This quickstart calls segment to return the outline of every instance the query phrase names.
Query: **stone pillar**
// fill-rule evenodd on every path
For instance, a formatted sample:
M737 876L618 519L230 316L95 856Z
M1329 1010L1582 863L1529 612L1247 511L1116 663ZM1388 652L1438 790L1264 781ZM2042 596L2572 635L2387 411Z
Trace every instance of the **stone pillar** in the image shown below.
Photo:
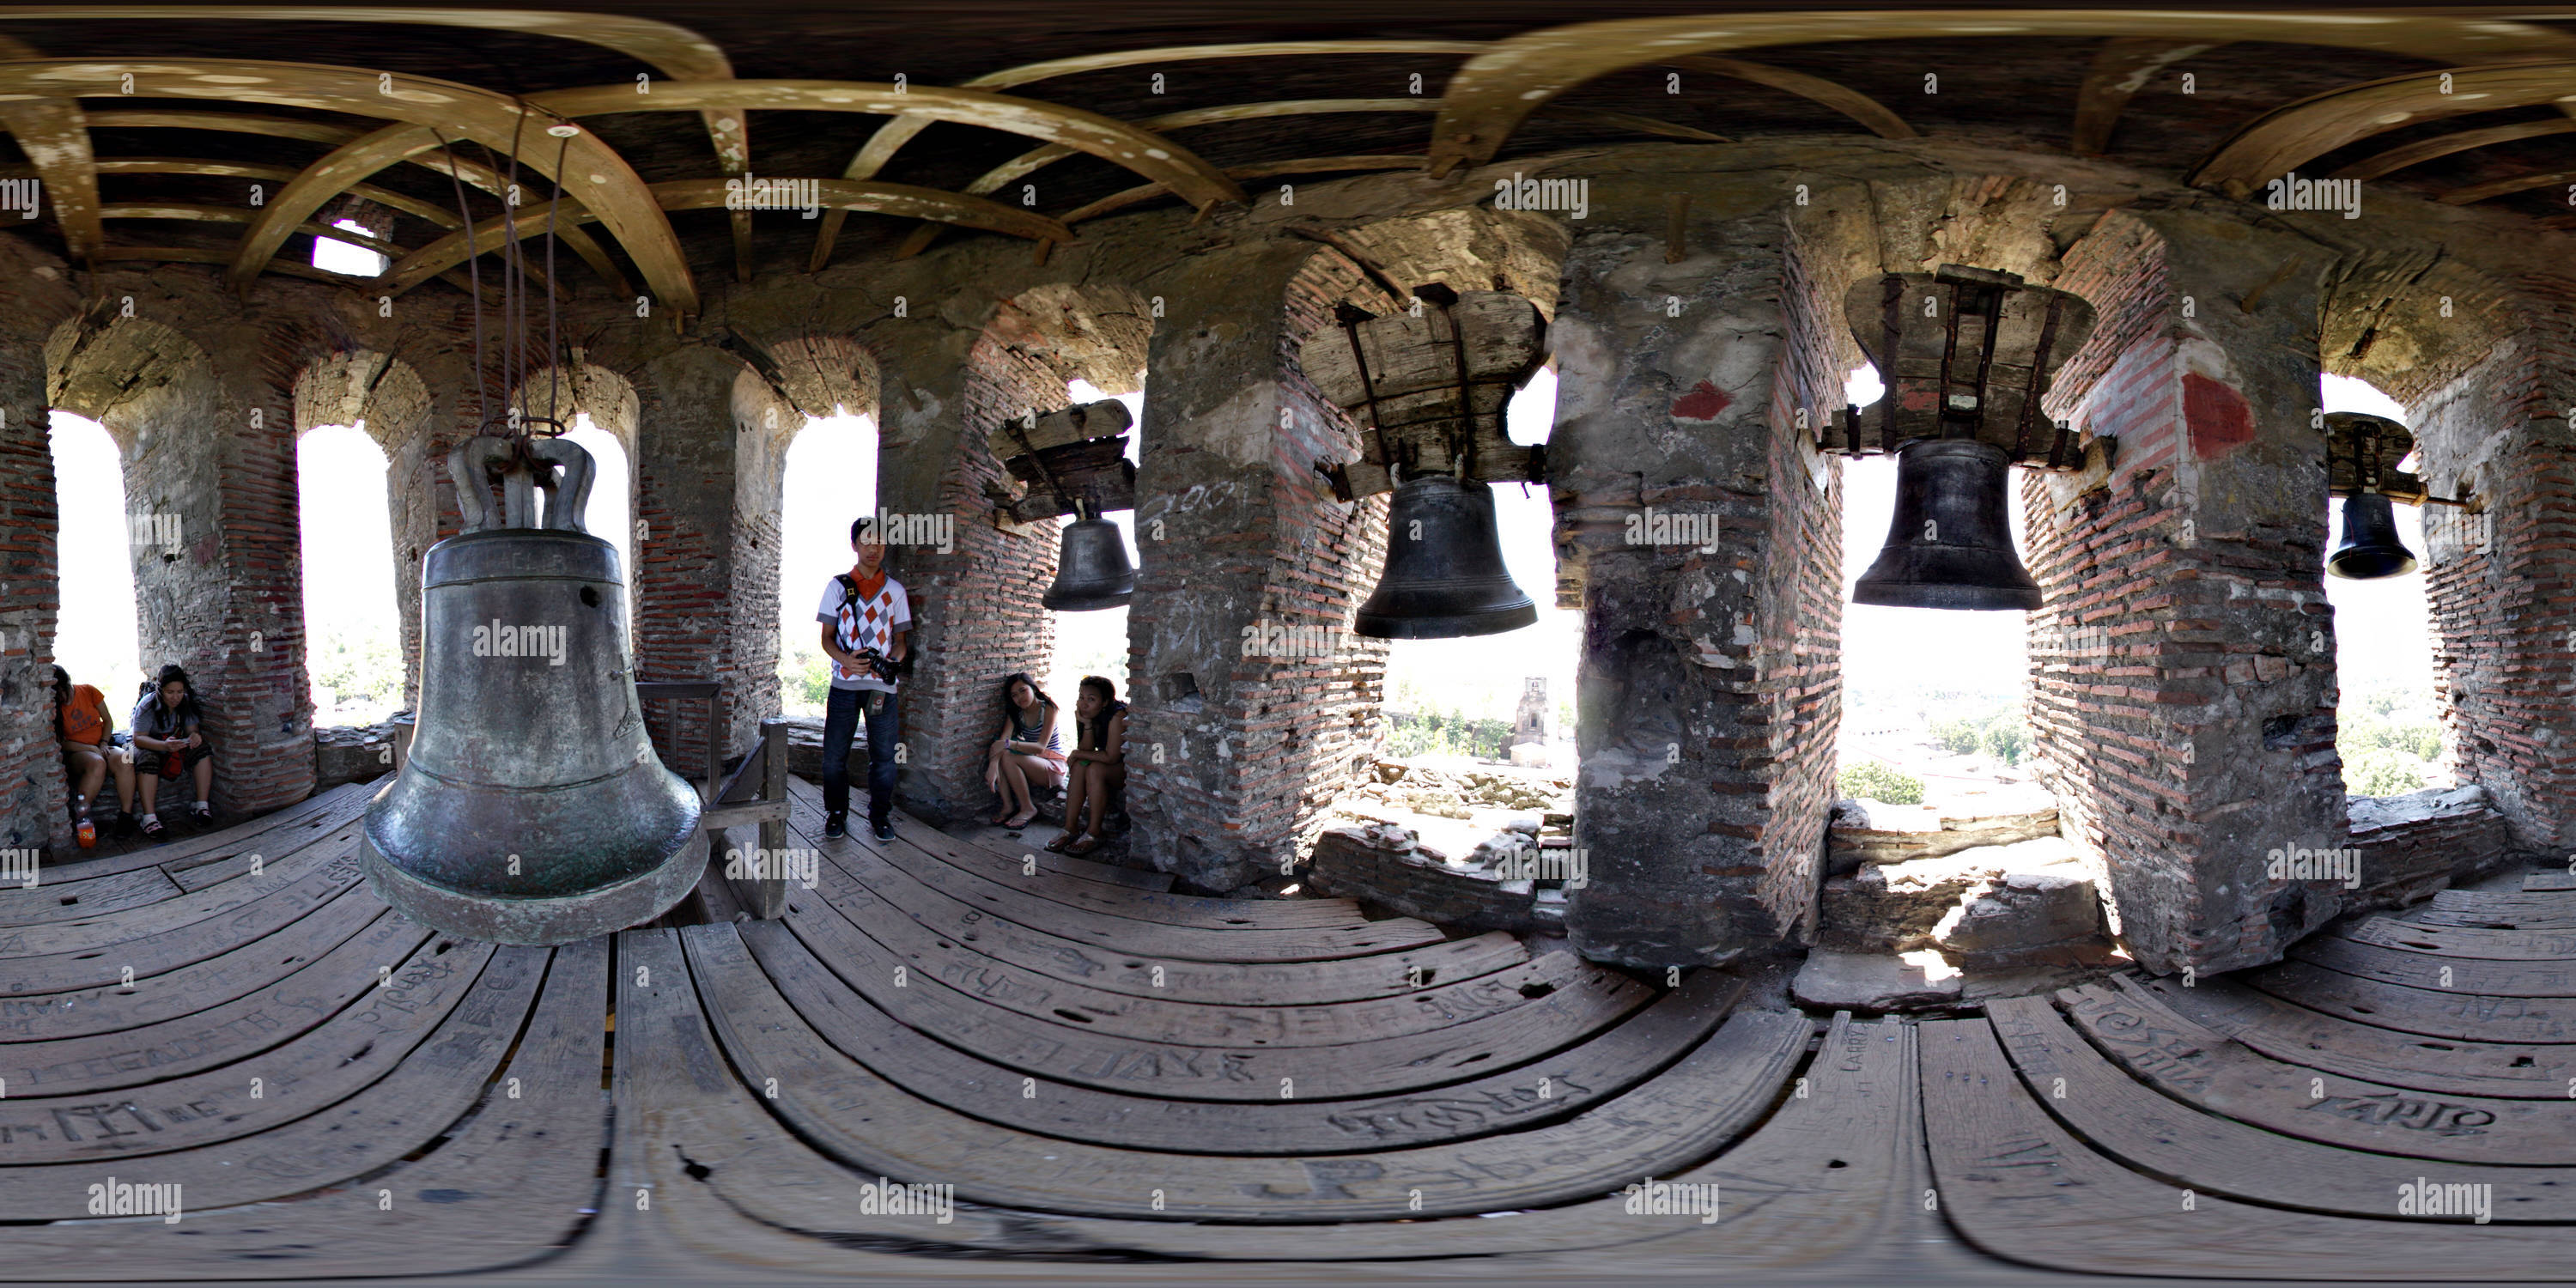
M2341 848L2348 828L2335 740L2335 627L2321 584L2327 510L2315 321L2323 256L2313 243L2186 211L2116 212L2067 252L2057 286L2089 299L2099 318L2090 344L2061 372L2051 406L2087 434L2117 437L2117 463L2084 475L2024 475L2029 565L2047 600L2031 617L2034 727L2042 780L2058 794L2071 834L2102 853L2128 951L2150 972L2223 971L2270 962L2337 912L2337 886L2267 876L2273 851ZM2278 274L2303 256L2311 271Z
M761 555L747 549L737 512L745 439L780 432L763 428L772 404L758 389L746 395L739 383L747 372L742 360L708 344L688 343L665 349L632 373L637 400L635 514L649 534L637 551L634 644L639 681L715 680L723 686L719 758L747 749L760 717L776 710L774 627L764 611L769 599L741 595L743 580L775 587L776 551ZM648 725L665 762L688 777L704 774L703 705L693 702L647 704ZM769 570L765 579L744 564L764 556ZM775 511L776 483L770 482L770 510Z
M2576 371L2566 311L2576 300L2576 281L2531 277L2518 283L2527 295L2522 332L2412 411L2423 476L2438 495L2483 497L2482 512L2426 506L2424 567L2435 630L2436 672L2454 767L2462 781L2483 784L2521 847L2561 853L2576 841L2576 706L2568 679L2576 660L2576 443Z
M993 798L981 779L986 749L998 724L1000 681L1017 670L1044 676L1052 663L1053 623L1039 600L1055 576L1059 523L1002 526L984 487L1006 477L985 439L992 427L1033 407L1049 411L1069 404L1065 382L1042 364L973 330L932 317L882 321L867 334L882 379L878 509L915 527L920 519L948 522L949 547L919 543L890 547L887 566L912 596L915 672L902 688L905 762L897 794L904 807L940 821L986 809ZM788 588L811 599L820 589Z
M1550 461L1566 580L1580 584L1585 621L1578 683L1576 846L1588 854L1589 886L1569 895L1568 934L1585 957L1640 966L1724 962L1811 926L1839 724L1840 536L1838 470L1794 429L1795 408L1837 405L1840 383L1818 344L1794 344L1777 216L1748 216L1713 237L1694 227L1687 259L1667 264L1661 238L1610 230L1579 237L1568 260L1554 334L1561 381Z
M1374 587L1384 556L1386 497L1338 502L1311 463L1356 456L1350 421L1316 394L1296 365L1296 350L1344 298L1383 301L1350 261L1301 240L1212 249L1155 285L1165 312L1151 339L1136 520L1142 566L1130 617L1132 703L1126 751L1135 852L1193 889L1226 890L1277 875L1321 823L1322 811L1359 773L1381 738L1385 644L1349 634L1352 609ZM1248 640L1297 640L1294 648L1247 647Z
M57 494L49 441L46 334L76 308L63 266L14 237L0 242L0 349L0 849L61 849L72 842L60 756L50 721L51 675L59 605Z

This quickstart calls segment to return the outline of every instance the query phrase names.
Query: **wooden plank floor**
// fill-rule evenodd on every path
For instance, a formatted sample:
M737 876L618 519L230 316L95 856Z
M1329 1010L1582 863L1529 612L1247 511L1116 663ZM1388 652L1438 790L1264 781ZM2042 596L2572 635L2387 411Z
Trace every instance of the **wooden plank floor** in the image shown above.
M819 797L797 784L789 840L818 861L781 920L639 930L552 950L459 943L392 914L357 877L354 825L366 793L344 789L254 824L63 868L33 889L0 891L0 1216L15 1250L0 1278L224 1280L479 1274L564 1283L824 1277L1199 1284L1213 1261L1276 1280L1363 1272L1372 1279L1671 1277L1674 1281L2035 1283L2124 1274L2343 1281L2576 1279L2564 1256L2576 1215L2576 986L2561 984L2570 894L2452 892L2418 910L2339 923L2276 966L2188 986L2143 977L1986 1005L1986 1016L1924 1024L1760 1009L1730 972L1632 976L1508 934L1456 936L1338 902L1179 897L1161 876L958 840L906 817L895 841L820 838ZM91 1184L179 1184L183 1220L91 1217ZM2486 1195L2490 1218L2401 1215L2397 1195L2418 1180ZM1721 1194L1718 1213L1632 1211L1627 1188L1651 1179ZM884 1184L938 1187L945 1209L876 1211L861 1202Z

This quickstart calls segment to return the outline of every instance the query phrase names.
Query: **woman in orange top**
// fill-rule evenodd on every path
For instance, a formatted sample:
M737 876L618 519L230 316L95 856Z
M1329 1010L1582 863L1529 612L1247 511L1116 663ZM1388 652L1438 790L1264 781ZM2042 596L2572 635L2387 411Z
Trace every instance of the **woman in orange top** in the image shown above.
M57 730L78 790L77 817L86 817L109 772L114 774L120 814L130 817L135 785L130 751L114 742L113 718L100 690L91 685L73 685L67 672L57 664L52 668Z

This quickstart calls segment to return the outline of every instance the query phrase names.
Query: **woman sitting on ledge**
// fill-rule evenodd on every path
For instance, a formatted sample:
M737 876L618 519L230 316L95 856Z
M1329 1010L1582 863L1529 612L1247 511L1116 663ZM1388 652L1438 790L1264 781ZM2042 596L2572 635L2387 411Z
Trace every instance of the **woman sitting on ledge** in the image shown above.
M210 795L212 774L211 753L200 731L202 709L187 673L176 663L162 667L156 684L149 683L132 714L133 742L146 773L139 774L143 835L159 840L168 830L157 817L156 803L162 781L174 782L192 769L195 801L190 817L199 824L211 821Z
M1077 705L1077 749L1070 753L1070 775L1063 834L1045 846L1050 851L1081 855L1090 853L1101 845L1101 824L1110 796L1124 786L1123 750L1127 704L1116 700L1113 682L1097 675L1082 678Z
M102 693L92 685L74 685L65 669L56 664L51 670L57 714L57 734L74 775L77 799L75 825L89 818L108 777L113 774L121 820L130 827L135 784L130 751L116 742L112 717Z
M1067 766L1057 726L1060 708L1024 673L1015 673L1005 681L1004 721L988 752L985 781L1002 799L1003 815L990 820L994 825L1014 830L1025 827L1037 814L1032 790L1056 787Z

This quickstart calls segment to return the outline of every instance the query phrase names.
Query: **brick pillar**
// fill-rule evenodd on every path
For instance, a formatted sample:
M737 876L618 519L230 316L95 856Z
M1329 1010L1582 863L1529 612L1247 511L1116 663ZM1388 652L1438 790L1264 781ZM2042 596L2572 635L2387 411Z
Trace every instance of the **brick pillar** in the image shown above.
M173 661L187 668L208 710L203 729L214 757L213 802L221 811L251 813L275 809L311 794L315 770L306 669L292 393L267 370L264 327L238 316L208 320L180 297L154 291L143 277L123 277L105 286L103 299L51 346L62 377L62 406L96 417L121 446L127 515L145 517L178 540L133 545L141 665L147 676ZM122 724L137 695L108 694ZM183 781L167 794L183 808L194 791Z
M2103 853L2123 939L2152 972L2229 970L2269 962L2337 912L2338 886L2267 877L2273 850L2341 848L2348 829L2335 737L2335 627L2321 584L2327 512L2322 432L2310 427L2318 396L2316 284L2324 263L2313 244L2188 212L2115 213L2067 253L2057 287L2085 296L2098 310L2094 338L2061 374L2054 400L2085 432L2118 438L2116 467L2079 476L2025 475L2026 559L2048 602L2031 616L2034 726L2042 780L2055 790L2072 834ZM2275 278L2280 266L2304 255L2315 271ZM2239 302L2271 279L2253 309Z
M1352 609L1374 586L1383 558L1386 498L1336 502L1311 462L1353 457L1350 421L1313 392L1293 356L1307 335L1328 323L1336 300L1377 297L1352 263L1300 241L1231 247L1197 256L1187 272L1158 285L1165 311L1150 346L1136 521L1142 565L1130 617L1129 809L1138 826L1137 853L1196 889L1225 890L1275 875L1320 824L1323 809L1356 778L1381 736L1385 644L1349 634ZM1247 657L1247 630L1322 646Z
M792 432L767 427L768 412L793 413L764 389L742 390L746 367L739 358L708 345L691 343L665 349L632 374L637 401L634 516L645 524L648 538L636 551L636 620L630 625L639 681L715 680L722 685L719 758L746 750L760 717L776 711L776 629L765 608L773 600L745 595L745 587L775 589L777 551L751 549L740 513L744 488L758 496L759 480L744 478L745 441ZM692 701L647 703L648 727L665 762L687 777L705 773L704 704ZM774 517L779 489L774 475L767 480L767 511Z
M2576 704L2568 677L2576 663L2576 452L2568 409L2576 403L2576 329L2569 322L2576 281L2531 276L2518 283L2533 303L2524 332L2414 409L2422 475L2440 495L2459 496L2465 488L2486 500L2479 515L2439 506L2426 507L2424 566L2435 629L2436 671L2454 767L2462 780L2484 785L2522 847L2563 852L2576 837Z
M52 326L75 308L62 266L16 238L0 239L0 281L7 282L7 309L0 309L0 849L64 848L71 840L60 754L48 715L59 594L57 494L50 450L45 339Z
M1754 219L1727 231L1683 263L1665 264L1661 239L1602 232L1578 239L1567 262L1555 333L1561 385L1549 461L1568 580L1581 584L1585 624L1578 688L1576 846L1587 852L1590 885L1570 897L1568 932L1585 957L1636 965L1718 963L1801 931L1812 919L1839 720L1840 536L1838 472L1793 429L1795 410L1840 402L1828 347L1796 333L1816 327L1809 301L1794 301L1776 219ZM1714 553L1698 553L1706 538L1651 544L1645 508L1717 528Z
M1052 661L1053 623L1039 600L1055 575L1060 524L1000 525L984 486L1005 476L985 437L1004 418L1068 405L1065 381L1041 364L972 330L953 327L935 319L884 320L868 334L883 382L877 505L888 515L948 517L954 533L948 551L924 544L890 546L887 565L912 597L915 674L903 684L904 765L897 794L904 807L941 821L987 808L992 798L982 779L985 750L998 723L1000 680L1016 670L1045 675ZM790 588L790 592L811 600L821 588Z

